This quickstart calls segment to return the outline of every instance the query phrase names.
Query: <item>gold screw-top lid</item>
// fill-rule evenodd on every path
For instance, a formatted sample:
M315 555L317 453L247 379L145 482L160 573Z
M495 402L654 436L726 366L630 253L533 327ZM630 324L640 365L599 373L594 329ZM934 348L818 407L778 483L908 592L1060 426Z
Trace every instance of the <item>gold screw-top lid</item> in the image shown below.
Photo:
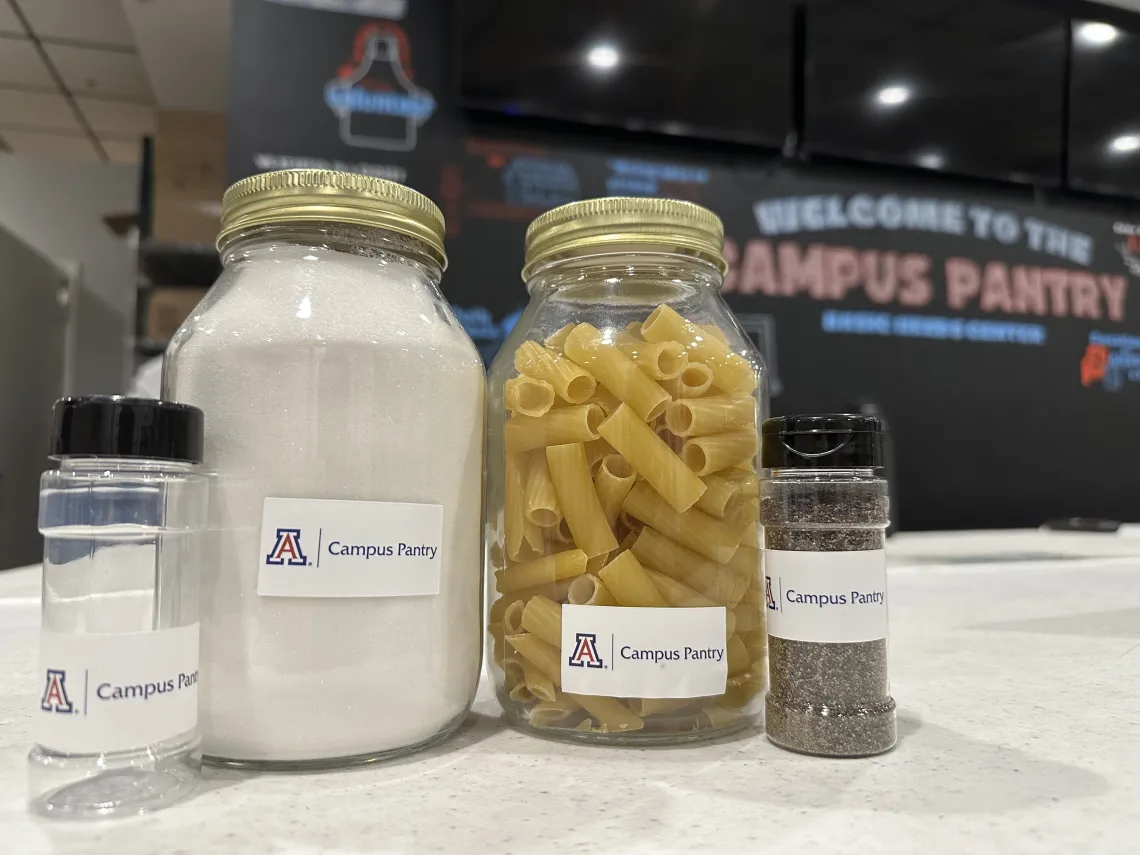
M698 257L713 264L723 273L727 268L723 253L724 236L722 223L718 216L704 207L681 200L632 197L609 197L575 202L552 209L535 219L527 228L525 258L522 276L525 282L544 264L556 259L601 252L619 252L625 247L678 252Z
M420 240L426 245L432 257L445 269L447 262L444 246L445 223L440 209L423 194L395 182L358 174L327 170L296 169L263 173L243 179L230 186L223 196L221 226L217 241L218 250L224 252L226 246L243 231L258 226L306 221L348 224L385 229Z

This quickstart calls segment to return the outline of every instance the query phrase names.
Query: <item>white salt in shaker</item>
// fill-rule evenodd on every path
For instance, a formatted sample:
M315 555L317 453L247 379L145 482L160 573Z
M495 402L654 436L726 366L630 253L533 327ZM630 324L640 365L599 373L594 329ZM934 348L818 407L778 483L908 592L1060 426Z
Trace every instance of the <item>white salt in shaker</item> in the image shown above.
M427 198L401 185L360 175L314 170L293 170L254 176L234 184L224 196L220 245L224 274L173 338L166 357L164 392L206 410L205 464L215 471L202 593L201 730L206 761L238 766L304 768L341 765L414 751L447 736L461 723L473 699L480 669L481 488L484 375L480 357L438 289L445 261L442 214Z

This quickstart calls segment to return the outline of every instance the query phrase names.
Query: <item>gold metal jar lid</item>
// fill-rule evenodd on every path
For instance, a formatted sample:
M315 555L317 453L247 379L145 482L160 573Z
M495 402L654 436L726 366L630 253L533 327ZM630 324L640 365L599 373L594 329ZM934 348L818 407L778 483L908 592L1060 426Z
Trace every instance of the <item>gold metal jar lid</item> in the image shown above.
M724 234L721 219L708 209L686 201L635 197L609 197L571 203L553 209L536 218L527 229L522 277L526 282L543 265L556 259L602 252L617 252L626 247L679 252L698 257L713 264L723 273L728 269L723 254Z
M426 245L433 258L445 269L447 262L444 246L445 223L440 209L423 194L395 182L358 174L327 170L295 169L262 173L237 181L225 192L222 202L221 228L217 240L217 248L221 252L243 231L258 226L306 221L347 224L385 229L420 240Z

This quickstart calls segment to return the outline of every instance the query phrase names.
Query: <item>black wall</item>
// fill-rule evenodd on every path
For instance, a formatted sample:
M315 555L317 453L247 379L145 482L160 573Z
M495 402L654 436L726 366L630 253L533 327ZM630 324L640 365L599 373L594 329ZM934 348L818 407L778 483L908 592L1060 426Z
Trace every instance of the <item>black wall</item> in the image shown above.
M888 171L786 163L769 153L686 144L470 115L455 105L456 73L449 5L412 0L402 19L372 19L257 0L236 3L229 117L230 179L277 167L322 166L368 172L404 182L434 198L447 216L450 265L443 290L489 360L526 300L520 279L523 233L530 218L559 203L601 195L660 195L690 199L714 209L725 221L731 267L725 297L767 352L776 374L773 413L844 409L872 400L889 416L895 438L902 529L1035 526L1047 518L1074 515L1140 520L1131 474L1140 464L1140 450L1132 435L1140 410L1140 212L1066 202L1035 203L1031 191ZM375 36L399 58L369 67L366 55Z

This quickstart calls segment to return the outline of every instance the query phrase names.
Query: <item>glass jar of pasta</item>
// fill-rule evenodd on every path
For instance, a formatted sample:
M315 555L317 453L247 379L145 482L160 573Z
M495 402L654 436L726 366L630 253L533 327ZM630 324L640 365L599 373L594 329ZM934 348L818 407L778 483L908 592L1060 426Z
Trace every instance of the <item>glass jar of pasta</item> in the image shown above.
M758 418L767 414L765 373L759 355L718 294L724 270L722 223L713 213L689 202L611 197L565 205L540 216L528 228L523 276L532 300L491 367L488 392L487 513L488 645L498 696L510 724L537 735L604 743L661 743L709 738L752 724L767 684L766 643L761 591L757 486Z

